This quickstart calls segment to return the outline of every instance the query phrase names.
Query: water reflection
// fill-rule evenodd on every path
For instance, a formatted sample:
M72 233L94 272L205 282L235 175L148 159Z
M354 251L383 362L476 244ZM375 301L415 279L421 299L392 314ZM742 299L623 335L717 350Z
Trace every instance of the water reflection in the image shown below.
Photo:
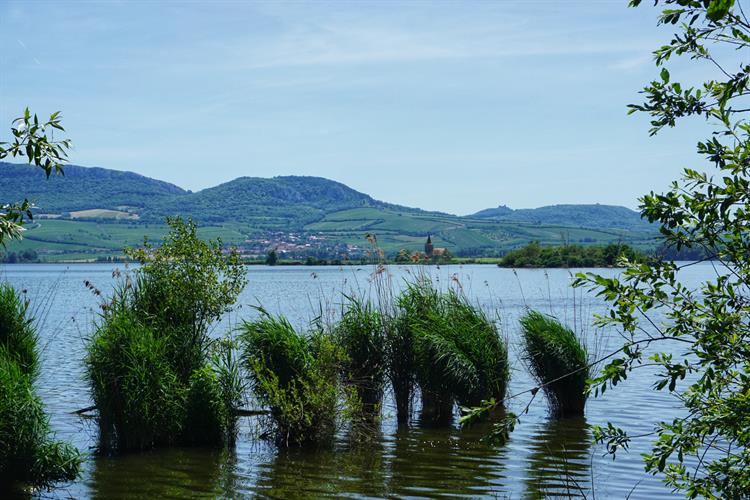
M238 490L237 479L234 473L236 458L234 450L227 450L196 448L157 449L151 452L127 454L115 458L109 457L92 458L91 473L88 479L90 497L97 498L137 499L144 498L215 498L228 495Z
M501 494L504 482L504 453L501 449L484 444L480 440L487 430L485 425L468 430L427 428L402 426L368 441L354 443L344 438L328 449L299 449L281 450L269 456L267 461L257 464L259 473L253 489L263 497L276 498L295 498L302 492L308 497L327 497L340 496L372 498L420 496L437 497L468 497L485 496L493 492Z
M381 497L386 488L385 483L383 456L381 441L378 439L371 442L354 444L338 443L329 449L296 449L280 450L266 462L258 465L259 472L257 480L253 487L262 497L277 498L296 498L303 492L308 497L333 497L339 495L374 497Z
M536 433L530 436L529 448L530 452L527 469L526 498L573 497L586 497L591 488L590 479L591 453L592 435L584 417L573 417L558 420L551 419L541 425Z
M490 422L463 430L453 428L411 427L402 426L387 440L388 478L388 494L396 497L415 496L473 497L487 495L491 492L499 492L503 489L506 452L503 448L490 446L482 442L481 438L485 436Z

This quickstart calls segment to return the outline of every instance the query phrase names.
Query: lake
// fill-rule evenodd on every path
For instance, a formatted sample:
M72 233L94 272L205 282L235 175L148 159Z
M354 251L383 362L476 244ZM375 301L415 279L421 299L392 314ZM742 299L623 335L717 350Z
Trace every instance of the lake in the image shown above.
M58 437L72 442L87 455L81 478L43 495L55 498L229 498L256 496L274 498L353 497L360 498L399 497L538 498L543 497L668 498L672 495L659 479L645 474L641 454L649 450L649 438L633 441L629 452L619 452L615 461L604 454L604 447L592 444L590 426L610 421L635 435L650 432L657 421L680 415L678 401L651 388L647 368L604 396L588 401L585 418L548 420L546 403L540 392L505 445L495 446L481 442L487 424L467 429L422 428L416 420L405 428L395 425L395 408L387 397L380 431L373 443L354 444L342 432L330 448L280 451L259 437L253 418L243 418L236 448L226 450L175 448L109 458L93 455L97 440L96 422L73 415L72 411L92 405L81 366L86 340L92 330L100 300L83 284L87 279L106 296L113 289L115 264L85 264L77 265L0 265L0 278L27 292L40 324L42 370L37 387ZM590 326L593 313L605 311L603 303L580 290L570 289L571 273L581 270L510 270L487 265L425 267L442 286L459 286L474 301L499 318L500 329L508 339L512 367L510 395L535 386L519 356L518 318L528 306L554 315L585 332L591 350L602 352L622 341L612 333L597 332ZM247 287L238 301L238 308L212 330L216 336L232 330L240 320L258 316L252 306L260 304L273 313L284 313L295 324L302 327L322 310L335 311L342 290L368 290L373 267L249 266ZM695 285L712 274L711 264L700 264L680 272L684 282ZM416 270L411 266L389 266L387 270L396 288ZM509 410L521 413L529 401L528 394L511 400ZM598 269L600 274L615 275L618 270Z

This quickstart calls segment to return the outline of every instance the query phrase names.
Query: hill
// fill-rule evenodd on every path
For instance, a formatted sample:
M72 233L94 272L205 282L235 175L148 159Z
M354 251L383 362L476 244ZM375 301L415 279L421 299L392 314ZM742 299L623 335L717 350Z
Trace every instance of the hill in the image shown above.
M626 207L600 204L562 204L529 209L520 209L514 210L504 206L480 211L468 217L489 220L525 222L540 224L559 224L578 227L599 228L606 227L633 230L642 230L650 228L650 223L640 217L639 213Z
M284 229L300 230L306 224L323 219L327 213L359 207L386 207L385 203L376 201L369 196L352 189L341 183L318 177L291 176L269 178L242 177L223 184L181 197L175 197L154 208L155 215L188 214L203 222L210 223L220 223L230 221L247 223L257 229L279 230Z
M93 168L71 165L65 166L64 175L51 176L47 181L43 170L24 165L0 162L0 202L18 201L23 195L39 207L39 213L61 214L67 212L97 209L115 209L126 206L141 210L153 204L186 195L186 191L175 185L130 172L93 167Z
M411 208L380 201L338 182L318 177L286 176L270 178L244 177L193 193L174 185L129 172L67 165L64 176L46 180L40 169L0 162L0 200L15 200L24 194L39 205L35 222L27 227L24 241L11 243L9 251L35 250L46 260L87 259L118 255L123 247L139 244L145 236L157 241L165 234L164 217L171 215L191 216L198 222L204 237L221 237L225 243L237 245L247 256L261 256L271 248L276 248L286 257L325 257L347 255L353 258L366 254L369 246L364 234L377 234L379 247L392 255L401 249L422 250L426 234L431 234L436 246L446 247L455 254L471 256L496 255L534 241L544 244L578 243L583 245L625 242L640 248L654 246L655 230L639 219L637 213L625 208L602 205L567 205L529 210L491 209L466 217Z

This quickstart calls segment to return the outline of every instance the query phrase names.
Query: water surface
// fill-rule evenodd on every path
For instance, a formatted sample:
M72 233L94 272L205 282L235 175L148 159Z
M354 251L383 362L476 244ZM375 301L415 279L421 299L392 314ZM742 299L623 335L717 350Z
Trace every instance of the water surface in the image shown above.
M343 432L328 448L280 451L259 438L253 418L243 418L237 446L230 450L175 448L114 457L94 456L97 436L95 424L70 413L91 404L81 362L101 298L83 284L89 280L105 297L112 290L114 266L109 264L73 265L0 265L0 278L27 292L39 317L42 348L42 372L37 386L59 438L70 440L88 455L81 478L44 495L57 498L231 498L256 496L278 498L355 497L361 498L398 497L538 498L543 497L668 498L671 494L658 479L644 473L641 454L649 450L648 439L633 442L629 453L619 453L615 462L591 442L591 425L612 422L637 435L649 432L657 421L679 415L679 403L666 395L652 390L645 370L602 398L589 400L585 418L550 421L541 392L504 446L482 443L487 424L463 430L423 428L416 419L409 427L397 427L394 408L387 399L382 425L376 438L365 445L352 443ZM572 270L508 270L491 266L470 265L428 268L441 286L461 286L470 297L493 314L497 314L502 331L509 341L512 366L511 395L535 386L518 355L518 318L526 306L557 315L560 319L585 331L592 350L603 352L620 341L590 327L592 313L604 311L602 303L569 287ZM213 334L221 335L258 312L250 306L261 304L273 313L282 312L301 327L318 314L335 313L341 291L370 289L371 267L253 267L248 268L249 284L239 299L239 308L214 328ZM697 283L708 276L712 267L697 265L683 272L686 283ZM388 272L396 288L416 270L412 267L390 266ZM528 405L528 394L510 401L509 409L518 413ZM596 270L609 276L617 270Z

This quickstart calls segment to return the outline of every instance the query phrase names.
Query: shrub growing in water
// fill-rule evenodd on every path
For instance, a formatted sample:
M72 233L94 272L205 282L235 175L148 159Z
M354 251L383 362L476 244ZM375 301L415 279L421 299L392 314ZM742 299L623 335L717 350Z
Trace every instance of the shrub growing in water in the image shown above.
M506 345L500 336L494 323L478 308L473 306L453 289L443 294L435 288L429 280L423 278L414 283L410 283L399 299L403 327L409 331L413 344L414 373L421 392L422 402L422 418L427 422L444 423L452 419L454 402L464 405L480 404L482 400L502 399L506 391L509 373Z
M66 443L51 440L49 424L40 399L32 388L38 372L37 338L32 319L28 317L28 302L21 299L12 287L3 283L0 287L0 490L8 489L19 483L43 488L55 482L73 480L78 474L81 460L79 452Z
M154 446L172 444L177 440L184 417L185 390L167 359L167 345L166 340L140 321L132 311L123 308L107 316L95 334L88 348L86 363L88 377L93 390L93 398L98 409L101 444L105 450L113 447L121 450L144 449Z
M172 229L160 247L146 246L129 254L138 258L142 264L134 279L127 278L116 291L111 301L103 306L102 318L89 345L86 359L87 373L99 415L101 445L103 449L131 450L171 444L212 444L233 441L236 419L231 405L238 399L237 387L227 382L226 374L233 367L222 367L211 360L212 347L216 342L209 337L209 326L231 307L245 284L244 270L236 253L223 254L220 241L206 242L198 239L195 224L177 219L167 219Z
M337 405L340 394L338 374L343 357L342 352L329 335L319 330L312 332L307 337L297 333L285 317L273 317L261 310L262 316L258 321L244 323L241 328L240 339L243 345L243 360L249 374L253 390L259 401L270 409L271 432L277 444L284 447L323 442L333 436L337 421Z
M560 417L583 415L586 401L586 382L590 375L588 364L588 355L586 349L574 332L553 318L533 310L521 318L524 353L528 364L533 375L543 387L553 416Z
M347 301L340 322L334 327L334 334L337 342L343 349L346 358L342 365L342 372L345 382L354 388L365 416L373 416L379 412L384 390L386 365L386 347L384 327L380 313L373 308L372 304L353 297L346 297Z

